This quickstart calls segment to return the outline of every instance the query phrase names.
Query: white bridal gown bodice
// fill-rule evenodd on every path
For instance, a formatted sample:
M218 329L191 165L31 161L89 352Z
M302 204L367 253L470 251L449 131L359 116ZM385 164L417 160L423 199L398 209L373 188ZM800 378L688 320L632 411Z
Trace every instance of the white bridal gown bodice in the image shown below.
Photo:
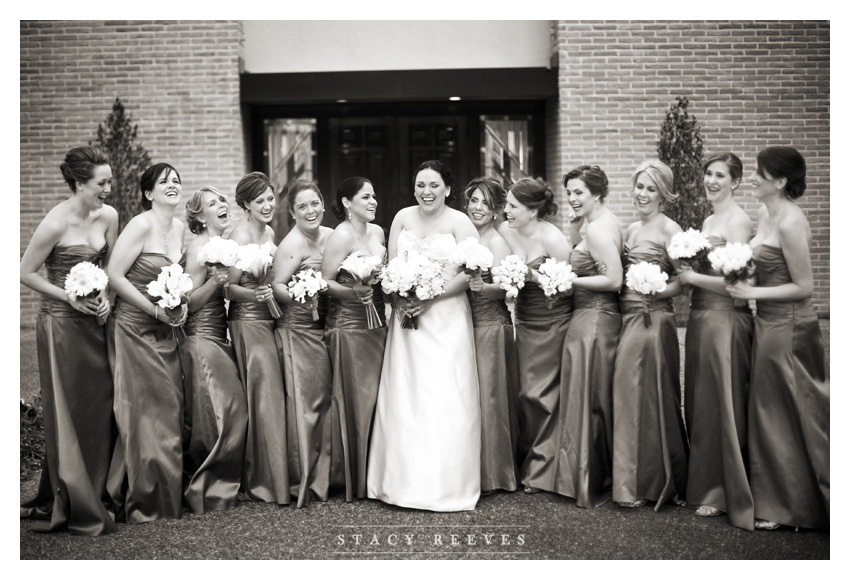
M465 292L437 302L417 318L418 329L401 329L399 316L393 316L389 327L368 461L368 497L399 506L436 511L461 511L474 509L480 494L480 441L481 433L478 382L474 350L474 338L470 307ZM415 249L442 263L444 276L449 282L459 271L445 262L457 244L452 234L437 234L421 239L403 229L398 237L398 253Z

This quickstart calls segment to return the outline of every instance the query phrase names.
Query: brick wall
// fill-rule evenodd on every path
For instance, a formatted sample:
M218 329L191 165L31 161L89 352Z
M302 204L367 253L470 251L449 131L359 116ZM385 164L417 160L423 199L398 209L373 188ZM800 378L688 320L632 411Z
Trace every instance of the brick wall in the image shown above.
M109 113L117 96L139 127L139 138L154 162L167 161L177 168L183 180L183 201L202 185L212 185L231 195L245 168L243 126L239 100L239 75L242 28L241 22L212 22L95 21L91 22L20 22L20 180L20 232L21 256L34 230L48 209L71 194L58 169L68 148L95 141L97 126ZM21 285L21 329L34 327L37 296Z
M689 110L701 124L705 153L728 150L737 154L745 164L744 180L736 199L755 220L758 203L749 193L748 177L754 169L757 152L769 145L792 145L802 152L808 164L807 192L798 202L812 224L812 256L815 279L814 305L821 314L829 313L829 255L830 33L829 22L636 22L558 21L559 101L547 110L547 138L557 135L556 143L547 143L547 175L559 195L559 205L565 202L559 181L562 174L579 164L599 164L608 174L611 186L608 205L627 225L638 218L627 196L630 188L629 175L642 160L655 157L658 132L666 112L678 95L689 97ZM559 210L561 220L567 213Z

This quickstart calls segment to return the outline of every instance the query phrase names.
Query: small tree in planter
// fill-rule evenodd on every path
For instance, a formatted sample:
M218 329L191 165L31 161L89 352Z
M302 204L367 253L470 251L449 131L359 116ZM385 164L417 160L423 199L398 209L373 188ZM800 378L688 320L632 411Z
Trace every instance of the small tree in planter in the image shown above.
M658 159L670 167L674 175L673 191L680 195L673 203L665 202L663 213L678 223L684 231L691 228L700 230L704 220L710 212L710 205L706 197L703 182L703 141L696 118L687 111L689 103L687 97L677 97L677 103L671 106L662 124L657 147ZM686 326L689 309L689 291L674 299L677 316L677 325Z
M141 175L151 164L150 156L141 144L137 143L138 125L133 125L130 116L125 111L124 106L117 97L110 113L103 124L98 124L97 137L95 144L107 154L113 175L113 185L112 192L106 203L115 207L119 215L119 233L131 219L143 211L140 202L139 179Z

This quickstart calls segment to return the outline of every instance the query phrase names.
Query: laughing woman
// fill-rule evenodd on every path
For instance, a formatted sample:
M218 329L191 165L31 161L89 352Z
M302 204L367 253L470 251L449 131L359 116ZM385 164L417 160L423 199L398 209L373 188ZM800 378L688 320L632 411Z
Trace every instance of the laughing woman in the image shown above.
M274 321L268 303L273 297L271 287L250 273L234 267L231 271L229 327L242 383L245 389L248 408L248 427L243 465L241 490L249 499L286 505L290 503L290 492L286 442L286 415L283 377L274 340ZM253 172L243 177L237 185L235 196L237 203L245 212L245 218L236 225L230 238L242 246L250 244L274 246L274 233L270 225L275 212L276 200L274 189L268 177L261 172Z
M274 295L284 307L282 316L275 323L275 338L285 377L290 469L293 493L298 495L297 507L305 507L313 498L323 502L328 499L331 471L331 422L332 372L327 348L324 341L324 332L327 298L324 294L317 294L305 303L297 302L289 293L287 285L295 274L309 269L320 272L325 247L333 230L321 225L324 209L323 199L317 186L308 180L296 180L286 188L290 213L295 221L295 226L281 242L274 259L274 278L272 284ZM318 315L314 321L314 304Z
M679 283L674 277L663 291L651 294L640 294L624 285L620 295L622 326L615 360L613 386L614 432L613 473L613 499L623 507L640 507L648 500L656 502L656 512L668 501L683 502L687 478L688 443L680 410L681 406L679 347L672 298L682 292ZM675 199L672 171L660 161L650 160L641 164L632 176L632 195L640 220L630 225L626 234L624 257L625 270L641 262L657 265L668 276L673 276L674 266L666 251L672 237L682 229L661 211L662 200L669 202Z
M183 396L181 366L173 327L182 326L188 310L185 305L174 311L159 307L147 292L147 285L158 277L163 267L176 263L182 255L184 224L174 216L182 189L180 176L170 164L159 163L146 170L141 178L142 206L146 211L131 220L118 238L108 270L110 283L118 295L115 317L115 413L127 476L125 511L127 523L140 523L162 518L181 518L182 511L183 452L182 448Z
M227 319L221 286L228 281L228 269L210 267L198 262L198 254L211 237L222 235L229 224L229 206L223 195L212 187L204 187L194 193L186 206L187 225L196 236L190 244L181 262L193 281L189 311L184 327L187 338L180 345L184 377L184 391L189 440L183 467L190 478L184 492L186 503L194 513L225 509L235 506L240 485L247 424L247 404L233 349L227 338Z
M608 192L608 178L599 167L584 165L572 170L562 178L570 204L577 217L587 223L584 239L571 251L570 262L577 277L573 282L573 314L564 343L561 367L559 430L560 436L554 492L576 499L579 507L596 507L610 499L612 480L611 468L613 452L613 405L612 394L614 362L621 324L618 297L623 278L621 259L623 240L619 219L603 204Z
M753 330L753 317L746 303L736 304L726 291L722 275L712 270L710 262L706 259L700 263L700 273L684 266L679 275L680 282L694 286L686 336L685 369L685 409L690 445L687 503L697 507L696 515L710 517L727 513L731 524L749 530L753 530L753 502L747 475L747 411ZM743 167L739 158L730 152L710 156L703 167L706 194L714 213L705 220L702 231L714 248L731 243L747 243L752 233L752 223L748 215L734 202L733 193L741 183Z
M794 148L775 146L761 151L757 158L757 169L751 178L755 197L764 204L759 210L757 232L751 243L757 275L757 287L740 284L726 288L734 298L757 301L749 409L748 439L750 458L750 479L757 529L773 530L781 525L829 529L829 386L819 323L810 299L814 287L810 252L811 238L810 226L802 210L794 203L806 190L806 163L801 154Z
M20 262L21 283L43 295L37 322L37 346L45 431L45 459L37 496L21 506L21 517L50 519L48 530L66 529L80 535L100 535L114 531L113 515L108 512L105 490L114 437L112 425L113 383L107 355L106 327L98 325L96 316L110 311L106 291L95 297L72 299L63 291L66 276L76 264L87 261L104 268L115 244L119 218L112 207L103 205L112 185L112 172L105 155L95 147L80 147L69 150L60 169L73 195L52 209L38 226ZM37 273L43 264L46 270L46 279Z

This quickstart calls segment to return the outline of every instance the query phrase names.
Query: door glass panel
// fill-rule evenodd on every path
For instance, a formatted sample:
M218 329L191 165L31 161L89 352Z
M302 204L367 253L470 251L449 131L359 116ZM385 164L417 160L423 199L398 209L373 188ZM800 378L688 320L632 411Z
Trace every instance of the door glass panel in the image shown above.
M531 116L481 116L481 164L484 175L499 178L506 187L522 178L531 176L533 163L530 129L531 125Z
M301 178L315 182L315 149L316 119L304 118L302 119L266 119L264 123L266 150L266 172L274 186L277 193L278 203L275 217L272 224L278 244L292 227L291 218L287 209L287 201L284 196L284 189L289 182Z

